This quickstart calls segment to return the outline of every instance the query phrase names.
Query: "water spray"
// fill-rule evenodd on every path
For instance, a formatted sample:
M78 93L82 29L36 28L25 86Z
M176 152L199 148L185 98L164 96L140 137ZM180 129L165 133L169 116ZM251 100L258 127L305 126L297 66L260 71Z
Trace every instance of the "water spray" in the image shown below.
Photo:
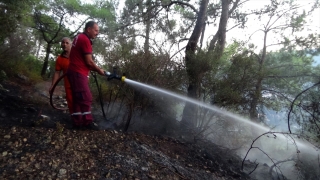
M170 96L171 98L175 98L179 100L191 103L205 108L224 116L226 116L234 120L245 123L245 124L250 125L259 129L265 132L271 132L270 128L254 122L246 118L215 106L211 105L205 103L176 93L156 87L142 83L128 79L124 78L123 81L127 82L126 83L141 89L145 90L149 90ZM299 147L307 149L309 149L313 146L310 143L296 140L295 142L298 146ZM282 140L287 140L286 136L282 135L284 136L277 136ZM285 133L288 134L292 134L290 133Z

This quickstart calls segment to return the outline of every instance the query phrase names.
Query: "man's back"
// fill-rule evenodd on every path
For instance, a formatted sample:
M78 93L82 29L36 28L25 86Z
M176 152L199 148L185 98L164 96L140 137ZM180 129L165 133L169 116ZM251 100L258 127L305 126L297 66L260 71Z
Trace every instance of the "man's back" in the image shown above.
M70 55L70 61L69 70L82 74L87 76L90 70L85 63L84 56L88 54L92 54L92 45L91 41L87 35L83 33L79 34L78 34L73 41L71 50Z

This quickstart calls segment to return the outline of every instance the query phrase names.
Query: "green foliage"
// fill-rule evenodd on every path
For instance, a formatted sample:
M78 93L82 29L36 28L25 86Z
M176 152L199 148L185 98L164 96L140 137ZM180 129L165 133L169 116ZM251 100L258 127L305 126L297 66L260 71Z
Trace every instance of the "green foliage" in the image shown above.
M277 89L271 88L277 91L281 89L281 92L284 94L288 93L289 94L294 94L301 89L306 82L310 81L311 72L312 66L312 57L308 56L302 51L297 51L291 52L283 50L278 52L269 53L266 58L267 75L265 83L265 88L277 87Z
M315 145L319 145L320 139L320 130L319 126L320 122L320 107L319 100L320 102L319 87L319 83L318 85L311 88L303 92L299 97L294 97L297 98L290 113L290 123L293 124L297 124L301 128L297 130L292 127L291 125L291 131L292 131L299 134L308 141ZM310 169L310 167L305 169L309 169L308 172ZM302 168L306 168L303 165ZM310 83L309 86L311 87Z
M231 58L239 51L240 47L239 43L238 42L234 42L225 49L225 51L221 57L219 59L217 53L212 51L202 50L199 49L193 58L197 59L196 60L189 64L188 70L194 72L195 74L199 74L204 76L206 80L214 78L217 80L218 79L225 75L225 73L224 69L229 67L231 64L230 58ZM214 77L211 77L212 74L215 74Z
M83 13L89 15L87 16L91 18L98 22L100 30L100 33L105 34L106 34L111 37L114 38L116 30L117 30L118 26L116 22L116 11L115 2L113 1L96 0L93 4L86 4L82 6L83 10Z
M224 72L222 76L216 83L214 87L216 93L213 102L215 104L226 107L230 107L234 109L238 109L238 108L242 109L247 106L251 96L248 96L255 84L257 76L257 68L258 66L257 61L254 56L251 56L247 54L239 54L231 57L230 62L231 62L230 66L226 66L224 69Z
M21 74L27 77L28 77L30 83L34 83L42 81L42 79L40 75L39 74L39 70L40 72L42 66L42 62L41 62L31 55L30 55L26 57L16 57L21 59L15 59L14 61L10 61L3 64L3 65L0 69L4 70L4 71L8 76L10 78L16 76L17 74Z
M120 69L131 79L137 80L137 81L162 87L166 88L173 89L178 86L181 76L179 76L179 63L169 61L168 56L164 54L160 55L149 54L145 54L140 52L133 54L133 53L124 55L128 58L118 61Z
M211 51L205 53L207 58L209 59L211 68L210 74L214 74L214 78L218 80L223 77L226 71L224 70L228 69L231 64L231 63L230 59L240 51L241 51L240 46L241 45L237 42L233 42L233 43L229 45L225 48L224 52L220 58L216 58L218 55L215 54L215 52ZM205 78L210 78L211 75L208 77Z
M302 14L296 14L298 15L294 14L291 18L291 26L293 27L293 31L301 31L304 27L306 17L306 13L304 10Z
M27 70L28 71L39 72L41 70L42 66L41 62L39 62L39 60L35 57L31 55L30 55L25 59L24 64L25 62L25 67Z
M224 52L220 58L220 62L221 62L225 65L231 65L231 63L230 59L234 56L238 54L238 53L242 51L242 48L239 42L235 41L232 42L234 43L232 43L225 48L224 51ZM217 61L216 59L215 61ZM214 63L213 65L215 65Z
M42 67L42 63L33 56L30 55L25 59L21 61L19 61L19 63L15 65L14 69L18 72L28 77L31 83L34 83L42 81L42 77L39 74L40 71Z
M79 0L65 0L64 3L65 1L65 6L64 6L70 14L71 15L75 15L77 11L78 12L81 11L82 7L81 1Z
M64 21L66 17L66 13L64 9L60 10L61 11L55 14L51 14L47 11L51 11L52 10L47 8L49 7L46 7L38 6L35 11L34 16L34 24L33 28L37 30L41 33L42 37L47 43L52 44L60 42L61 38L66 36L70 36L68 31L65 27L64 25ZM52 8L56 8L59 11L58 4L50 3L52 4L50 4Z
M73 16L76 13L80 15L88 13L85 8L76 9L80 6L75 4L80 3L80 1L66 1L60 0L56 1L48 0L44 0L35 6L33 16L34 23L32 26L35 30L39 31L39 34L41 34L43 39L46 43L46 54L44 60L43 66L41 70L41 74L43 78L46 73L48 66L49 58L52 50L52 46L60 42L61 38L65 37L74 36L77 32L77 30L71 32L68 28L69 25L75 26ZM84 20L80 20L79 27L84 23L85 19ZM75 7L76 8L70 8L70 5L75 5ZM95 11L95 7L90 10Z
M0 26L2 30L0 33L0 43L2 44L5 38L6 38L11 34L15 32L16 28L28 21L29 16L28 15L31 11L31 5L38 2L38 0L27 0L23 1L17 0L0 0Z
M100 91L103 102L109 102L112 100L108 98L111 96L110 95L110 91L112 94L112 98L117 93L119 89L117 87L110 85L106 79L108 79L104 76L97 75L95 72L97 80L97 82L96 83L95 78L91 75L89 79L89 83L92 94L96 102L100 103L99 91ZM97 88L97 84L98 82L98 86ZM98 89L99 87L99 90Z
M164 54L145 54L140 51L136 53L127 49L123 47L113 52L110 52L110 56L108 58L108 62L114 66L118 67L118 74L125 73L127 78L136 81L148 84L175 91L178 91L181 87L185 74L182 64L175 62L169 60L168 55ZM121 99L125 98L125 104L129 104L133 103L136 110L144 110L148 108L155 108L154 111L159 111L159 114L173 113L173 109L171 105L177 102L165 101L158 101L158 98L161 98L159 94L148 94L148 96L144 93L135 90L125 86L123 87L119 93L118 98ZM109 85L108 85L113 92L115 92L117 88L119 91L119 87L113 89L113 86L119 86L118 81L111 81ZM110 68L109 71L112 72L111 66L107 66ZM167 103L164 107L162 103ZM165 111L165 109L169 111Z
M114 20L114 10L115 10L113 6L114 5L107 1L102 2L103 1L99 2L95 2L97 3L92 5L90 4L85 5L85 12L91 16L92 17L99 19L105 19L106 21L106 22ZM99 7L95 6L99 3Z
M262 85L262 89L259 103L270 109L279 110L288 105L290 98L302 90L307 82L314 82L312 76L314 75L311 64L312 64L312 57L308 56L305 51L289 51L283 50L268 53L266 57L264 66L259 70L260 65L258 57L247 50L240 54L236 53L240 48L235 44L226 48L227 53L222 58L223 60L218 68L220 70L215 75L212 85L214 96L212 103L234 109L240 109L244 110L251 106L250 105L253 91L259 78L263 78Z

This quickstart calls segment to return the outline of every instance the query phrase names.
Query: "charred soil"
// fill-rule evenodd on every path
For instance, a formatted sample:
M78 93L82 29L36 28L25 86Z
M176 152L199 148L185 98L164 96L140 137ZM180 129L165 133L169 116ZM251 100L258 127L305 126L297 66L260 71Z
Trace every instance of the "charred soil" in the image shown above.
M187 143L168 137L142 134L138 132L123 132L118 129L101 130L97 131L91 130L76 130L71 128L71 122L68 113L53 109L49 104L49 100L46 92L50 83L46 82L33 86L14 80L1 83L2 87L0 93L0 179L167 179L251 179L248 175L240 171L241 159L228 150L206 142L206 147L200 143Z

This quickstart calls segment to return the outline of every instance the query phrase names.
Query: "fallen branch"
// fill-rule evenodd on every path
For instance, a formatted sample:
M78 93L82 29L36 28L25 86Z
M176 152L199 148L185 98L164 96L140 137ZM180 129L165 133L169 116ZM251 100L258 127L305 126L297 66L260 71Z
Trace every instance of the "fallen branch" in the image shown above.
M290 133L280 132L267 132L260 135L256 138L255 138L251 144L251 145L244 158L243 159L241 168L243 171L244 167L244 163L249 153L252 149L257 149L267 156L271 161L273 164L270 169L269 172L270 174L270 170L272 173L272 169L276 167L280 172L282 174L281 170L277 165L283 162L289 161L288 160L280 161L276 162L264 151L258 147L255 147L253 146L256 141L263 136L267 135L268 134L272 134L275 139L277 138L277 136L276 134L288 135L287 139L288 138L292 138L291 139L296 148L296 152L298 153L301 151L299 151L295 141L295 140L290 136L294 134ZM254 172L258 165L258 163L255 168L250 173L250 174Z
M294 161L296 159L292 158L290 158L285 160L279 161L277 162L272 165L269 170L269 175L272 176L272 172L274 167L275 167L279 164L290 161Z

